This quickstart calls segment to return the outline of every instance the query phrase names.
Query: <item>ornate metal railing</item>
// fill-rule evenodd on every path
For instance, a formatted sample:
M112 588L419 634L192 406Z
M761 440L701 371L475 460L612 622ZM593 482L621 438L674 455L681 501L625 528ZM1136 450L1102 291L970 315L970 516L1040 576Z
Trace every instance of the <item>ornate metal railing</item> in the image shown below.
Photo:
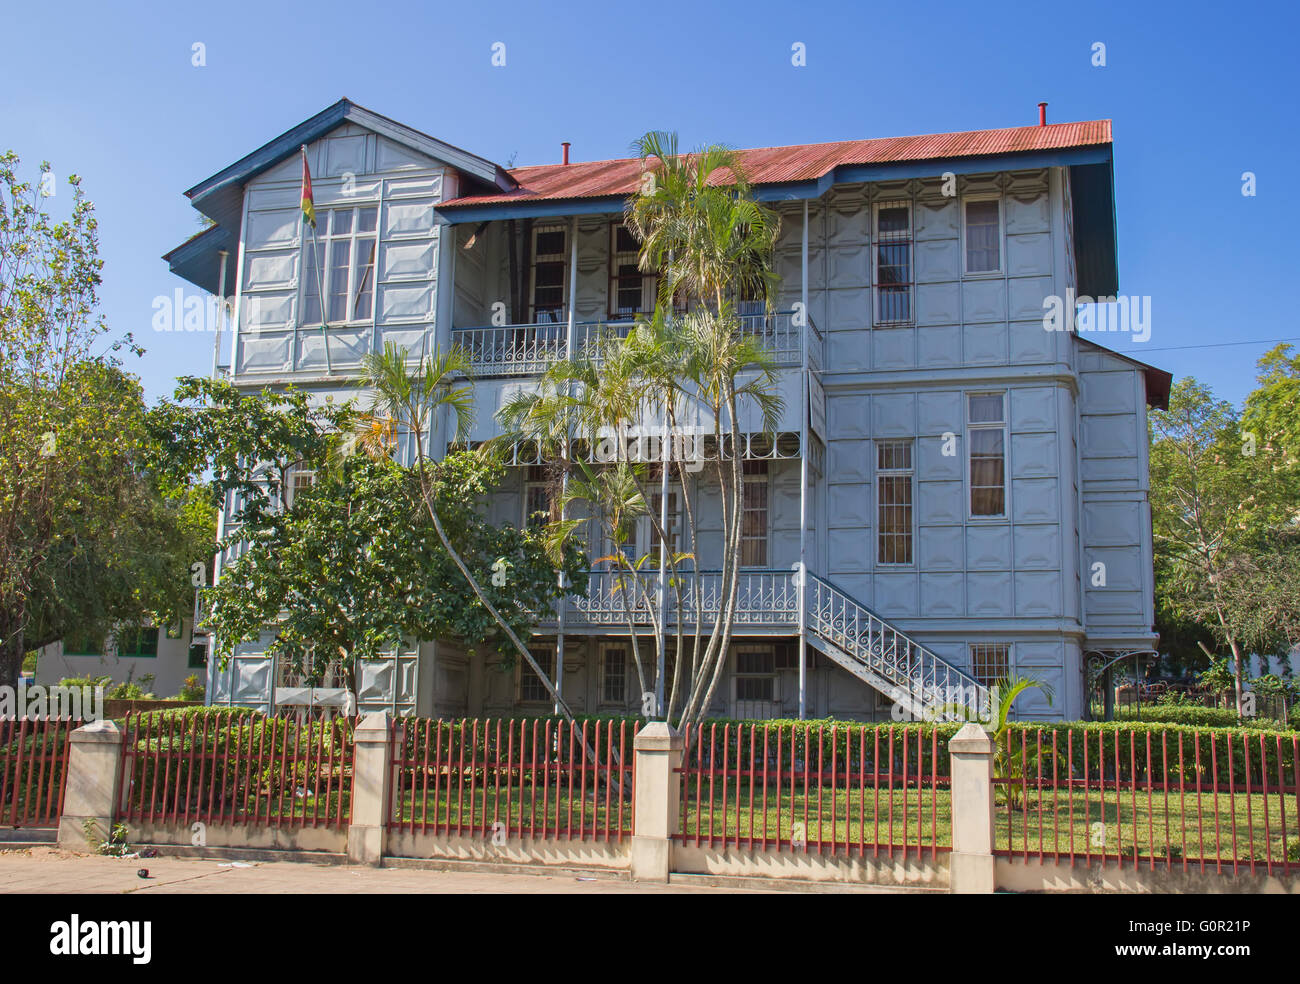
M477 375L484 376L541 374L551 364L565 356L567 345L567 324L547 323L457 329L453 330L453 342L464 349Z
M630 615L635 624L652 624L652 606L658 582L658 570L631 573L626 571L597 570L589 572L587 595L568 598L565 621L578 624L597 625L626 625ZM798 625L798 590L791 570L746 570L738 574L736 625L767 625L792 629ZM665 624L676 626L679 619L678 590L681 598L680 619L684 624L693 624L701 613L707 621L720 615L723 593L722 576L720 571L680 572L675 577L669 572L666 577Z
M962 719L968 710L973 714L985 713L989 706L989 690L970 675L954 666L894 627L851 597L821 578L809 574L806 625L809 631L829 643L895 688L895 699L906 699L917 713L929 713L941 720Z
M534 375L544 372L549 365L568 356L567 325L563 323L539 323L484 327L453 328L452 341L465 349L477 376ZM741 330L764 343L779 365L798 365L802 362L803 326L794 310L740 315ZM596 361L601 360L604 340L611 336L625 337L635 325L633 321L586 322L575 325L575 345L581 355ZM822 337L809 318L805 318L814 352L812 357L815 367L821 366Z

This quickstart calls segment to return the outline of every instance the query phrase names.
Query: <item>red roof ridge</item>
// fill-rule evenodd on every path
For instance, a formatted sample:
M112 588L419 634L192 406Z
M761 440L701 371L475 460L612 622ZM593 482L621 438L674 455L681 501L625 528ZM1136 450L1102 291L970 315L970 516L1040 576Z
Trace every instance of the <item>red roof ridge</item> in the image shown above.
M1033 124L1021 126L957 131L938 131L929 133L857 138L755 147L735 147L725 144L719 145L741 154L786 150L800 150L892 140L925 139L936 137L960 137L974 134L989 135L1027 129L1033 130L1096 124L1104 124L1108 131L1113 121L1109 118L1050 123L1043 127ZM561 163L539 164L526 164L506 169L512 176L521 171L568 167L631 163L640 159L634 156L619 158L611 158L586 161L572 161L567 165ZM694 148L685 152L686 156L697 153L700 148Z
M1006 155L1109 145L1112 139L1110 119L990 129L752 148L736 148L750 182L756 185L789 183L817 180L839 167ZM520 166L508 172L520 186L510 191L465 196L443 202L440 208L474 205L502 204L518 200L549 201L625 196L636 191L638 177L636 156L595 161Z

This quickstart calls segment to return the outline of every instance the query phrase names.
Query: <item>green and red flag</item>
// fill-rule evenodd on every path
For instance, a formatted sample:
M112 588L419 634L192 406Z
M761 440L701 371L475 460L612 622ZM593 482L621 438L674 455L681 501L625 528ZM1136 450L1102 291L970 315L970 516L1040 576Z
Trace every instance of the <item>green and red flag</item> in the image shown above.
M314 231L316 227L316 216L314 204L311 177L308 163L306 145L301 146L302 167L301 210L305 222L310 224Z

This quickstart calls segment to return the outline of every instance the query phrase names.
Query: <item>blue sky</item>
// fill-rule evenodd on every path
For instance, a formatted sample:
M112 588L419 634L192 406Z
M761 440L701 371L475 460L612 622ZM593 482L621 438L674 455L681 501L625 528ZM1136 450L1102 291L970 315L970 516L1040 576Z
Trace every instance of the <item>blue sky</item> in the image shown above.
M560 140L571 140L577 161L624 156L634 136L651 128L677 129L687 146L706 141L753 146L1023 125L1036 122L1036 102L1049 101L1049 120L1114 119L1121 292L1152 297L1152 338L1130 348L1137 358L1208 381L1220 395L1238 402L1250 390L1262 345L1223 344L1300 335L1290 303L1300 206L1297 188L1297 8L1281 2L1231 6L1188 3L991 4L631 3L263 3L213 5L68 3L57 7L21 4L6 12L6 84L0 94L0 147L16 149L32 177L47 158L60 182L75 169L98 208L105 272L103 311L115 331L132 330L149 351L135 366L153 399L169 391L175 375L209 370L212 336L151 331L152 299L183 285L158 257L200 228L182 191L343 96L503 164L558 162ZM1241 195L1243 171L1257 175L1257 196ZM491 46L506 43L506 67L491 66ZM807 66L791 65L793 43L806 45ZM1106 44L1106 67L1092 66L1092 45ZM206 45L206 66L191 65L193 43Z

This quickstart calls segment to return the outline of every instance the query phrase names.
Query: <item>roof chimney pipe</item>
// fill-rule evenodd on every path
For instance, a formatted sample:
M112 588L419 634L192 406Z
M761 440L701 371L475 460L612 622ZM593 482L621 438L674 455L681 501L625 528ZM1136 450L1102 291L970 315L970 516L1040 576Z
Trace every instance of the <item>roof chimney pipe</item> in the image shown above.
M1048 102L1038 102L1039 118L1039 127L1047 125L1046 113Z
M570 158L569 155L571 143L565 140L562 144L562 164L567 166L570 162Z

